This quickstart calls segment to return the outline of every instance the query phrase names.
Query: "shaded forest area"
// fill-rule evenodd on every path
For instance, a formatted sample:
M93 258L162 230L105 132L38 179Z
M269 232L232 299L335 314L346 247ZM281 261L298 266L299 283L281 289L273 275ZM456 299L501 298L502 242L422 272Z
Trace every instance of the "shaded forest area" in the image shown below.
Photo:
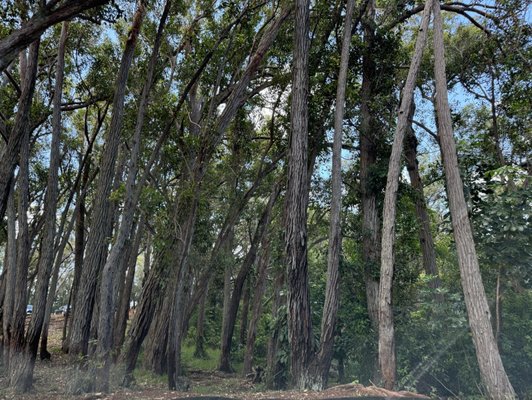
M0 396L28 393L48 360L68 366L69 377L55 392L70 396L138 387L147 379L162 379L169 391L194 390L194 364L217 377L247 377L258 390L312 391L376 384L384 390L402 390L437 397L507 399L532 397L532 160L530 4L524 0L483 1L315 0L164 0L146 1L2 0L0 18L0 381Z

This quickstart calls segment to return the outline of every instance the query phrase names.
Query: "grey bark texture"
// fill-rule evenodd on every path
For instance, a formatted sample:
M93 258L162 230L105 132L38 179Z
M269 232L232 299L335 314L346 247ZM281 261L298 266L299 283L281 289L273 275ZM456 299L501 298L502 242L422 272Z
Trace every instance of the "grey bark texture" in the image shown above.
M44 231L41 243L41 252L37 270L37 281L34 296L34 307L25 340L25 348L20 360L20 364L17 368L16 375L11 377L11 383L17 392L26 392L32 387L33 373L40 336L45 316L49 283L53 265L54 255L55 230L57 208L59 167L61 155L60 148L62 126L61 117L61 106L65 60L65 50L68 33L68 23L63 23L58 50L53 102L52 131L49 172L47 179L47 189L44 200Z
M473 234L468 215L460 173L455 142L453 136L452 124L448 97L443 35L443 26L439 1L433 1L434 23L434 72L436 87L436 110L439 136L446 182L447 193L455 242L460 270L461 280L468 317L482 380L491 399L514 399L516 395L505 371L492 329L490 310L483 284L476 252Z
M145 4L139 0L137 7L125 46L118 75L115 84L116 89L113 100L113 111L109 129L106 138L96 192L94 209L86 246L86 251L76 305L76 312L73 316L70 336L69 353L74 357L87 354L90 329L98 276L104 264L106 255L106 242L110 215L111 203L109 198L112 188L116 162L120 140L120 132L123 120L126 84L135 49L138 36L145 12ZM104 334L105 343L100 344L101 348L107 348L112 346L112 337Z
M329 240L327 264L327 277L324 306L321 323L320 348L316 360L317 367L314 376L314 389L324 390L327 386L329 371L332 359L339 300L339 269L342 239L341 234L342 179L341 160L345 98L347 79L353 15L355 4L355 0L348 0L347 4L342 44L340 66L337 84L336 105L334 120L334 132L332 162L332 191L329 227Z
M308 162L308 91L309 21L309 0L295 0L295 21L293 53L292 98L290 115L291 123L291 129L288 159L288 176L285 209L285 238L288 285L288 334L290 346L291 373L294 386L300 389L306 389L309 382L308 368L313 356L313 342L310 309L308 278L307 249Z
M409 123L409 117L416 81L422 58L427 36L431 9L431 1L427 0L424 9L421 25L419 29L414 51L407 77L402 93L397 125L390 157L384 203L381 254L381 263L379 293L379 365L384 387L391 390L395 386L396 374L395 341L392 302L392 285L394 269L394 252L396 209L397 195L401 165L401 155L403 148L403 142Z

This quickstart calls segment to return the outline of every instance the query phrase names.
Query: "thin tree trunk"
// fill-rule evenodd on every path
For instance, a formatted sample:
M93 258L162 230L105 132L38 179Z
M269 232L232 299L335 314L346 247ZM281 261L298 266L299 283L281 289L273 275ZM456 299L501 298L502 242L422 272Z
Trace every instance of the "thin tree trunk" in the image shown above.
M333 354L333 349L339 300L339 268L341 248L341 221L342 187L341 159L345 98L351 37L352 19L355 4L354 0L348 0L347 4L344 31L342 42L341 59L337 85L332 162L332 191L329 230L329 240L327 264L327 277L324 306L321 323L320 348L317 357L317 367L314 378L313 388L319 390L327 388L328 376Z
M113 344L113 320L112 316L115 308L112 288L116 279L116 267L124 256L124 248L133 228L135 211L140 195L141 183L135 187L135 183L138 171L138 162L141 146L141 135L144 124L144 120L147 109L150 91L154 80L155 68L162 39L163 32L172 2L167 1L161 17L149 65L145 84L142 91L132 143L130 155L129 170L125 188L126 196L122 219L115 243L103 268L100 290L101 306L99 322L99 331L97 354L104 367L100 371L98 389L108 392L108 385L110 361L109 357ZM145 11L143 2L139 2L137 14L138 16L134 23L132 30L139 31ZM128 46L131 46L131 50L125 49L124 56L130 51L127 60L130 66L137 37L131 37L128 41Z
M430 286L433 290L439 288L441 284L436 263L436 256L430 221L424 195L423 184L419 170L417 158L417 140L411 124L408 125L404 147L406 164L410 179L411 185L414 191L414 198L415 210L419 226L419 240L422 253L424 270L427 275L431 276ZM435 296L438 301L442 300L441 296ZM411 115L413 115L414 105L412 103Z
M126 83L133 57L139 32L142 24L145 12L145 4L139 0L122 57L120 68L115 85L116 89L113 101L113 113L104 149L96 192L91 225L88 237L84 262L76 307L76 312L73 316L69 347L69 353L74 357L87 354L90 331L98 276L104 264L106 255L106 239L107 227L109 223L111 203L109 197L112 187L123 119L126 88ZM103 355L107 353L102 350L112 347L112 336L107 335L105 329L110 326L110 322L99 330L104 330L102 343L98 342ZM105 378L101 389L106 389ZM107 285L108 279L102 279ZM108 305L105 301L104 305L108 310Z
M438 129L444 169L447 186L447 194L460 270L465 302L482 380L487 390L488 396L493 399L508 399L517 397L504 369L492 328L490 311L480 272L473 235L468 215L458 163L456 148L453 136L451 116L448 102L448 98L443 36L443 27L439 1L433 1L434 21L434 71L436 86L436 106Z
M118 311L116 317L114 337L114 347L117 355L124 342L126 328L130 306L130 302L136 268L136 264L140 246L145 230L145 220L144 217L139 223L133 244L130 249L127 264L127 273L125 279L123 291L120 291ZM145 257L149 260L149 256Z
M390 157L383 213L382 244L379 296L379 364L383 382L385 388L390 390L394 388L396 377L395 339L392 304L392 284L394 268L394 251L396 208L397 195L401 165L401 155L404 137L409 124L409 116L417 77L426 41L431 9L431 1L427 0L424 8L422 20L417 37L414 51L405 85L403 89L397 125Z
M247 281L246 279L245 287L242 300L242 310L240 322L240 327L239 342L241 346L245 346L246 339L247 335L246 333L247 329L249 312L251 291L252 282L249 275Z
M196 332L196 336L194 356L195 358L206 359L207 357L207 353L205 349L205 322L206 304L208 297L208 292L209 288L208 285L206 289L200 298L197 317Z
M11 188L7 204L7 232L6 259L7 263L5 265L7 269L7 273L5 278L6 284L3 313L3 358L5 370L9 370L9 354L12 325L12 319L14 307L14 299L15 295L17 278L16 279L17 267L16 263L17 255L16 230L16 214L15 195L14 188ZM14 182L11 182L12 186L14 186Z
M285 320L282 314L282 305L286 303L286 298L283 292L285 281L286 272L281 269L277 271L273 286L272 319L275 323L274 327L268 342L266 377L266 383L267 387L276 390L284 389L286 385L285 376L285 365L279 361L278 352L280 342L281 331L284 327L281 321Z
M125 365L125 373L123 383L124 386L130 386L134 381L133 374L140 350L142 344L150 329L154 315L156 314L157 304L164 292L164 282L167 282L170 269L162 262L163 256L158 256L149 271L142 288L140 299L127 336L121 358Z
M253 300L251 316L247 330L246 345L243 367L243 375L245 376L250 373L251 373L253 364L253 356L258 324L262 311L263 297L267 281L267 271L270 261L270 244L269 233L266 231L261 244L261 254L258 268L256 284L253 290Z
M258 223L248 251L243 261L240 269L235 279L228 309L228 314L223 327L220 361L218 369L221 371L229 372L233 371L230 362L230 357L233 333L244 284L255 261L259 246L264 236L271 219L271 213L276 200L280 193L281 185L277 182L273 189L268 202L264 210Z
M55 230L57 208L58 188L58 178L60 159L60 137L62 129L61 114L61 106L65 59L65 50L68 33L68 23L63 23L58 50L53 102L52 133L49 170L47 182L47 189L44 201L44 232L41 244L41 252L38 265L37 280L34 298L34 307L31 319L25 339L25 349L21 357L20 364L11 376L11 385L19 392L26 392L31 388L33 377L33 372L42 328L45 316L49 283L53 265L54 253Z
M18 231L17 244L16 275L13 310L10 337L9 370L9 384L12 388L17 384L18 371L21 365L24 347L24 338L27 298L28 274L31 246L28 221L29 197L29 169L30 147L29 108L32 101L20 97L21 107L19 113L26 114L21 116L17 115L17 120L23 122L19 127L16 123L14 129L21 128L20 132L13 130L9 138L15 136L20 137L19 172L17 178L18 196ZM27 60L25 52L21 53L20 58L21 75L23 88L21 97L25 92L32 97L37 71L39 47L39 40L31 45Z

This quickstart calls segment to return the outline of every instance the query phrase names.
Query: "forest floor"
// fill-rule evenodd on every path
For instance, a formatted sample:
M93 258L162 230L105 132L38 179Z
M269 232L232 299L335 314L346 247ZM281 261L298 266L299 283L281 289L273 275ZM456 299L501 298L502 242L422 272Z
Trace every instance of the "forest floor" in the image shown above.
M187 368L187 376L190 381L190 391L186 392L169 391L166 387L166 380L141 369L135 374L136 382L134 388L126 389L119 386L119 373L113 374L110 393L95 393L75 395L67 394L69 386L72 393L72 382L78 381L81 372L76 370L67 356L61 352L61 336L64 317L57 315L52 316L49 339L49 350L52 355L50 360L42 361L38 360L35 369L33 388L31 392L23 395L11 393L7 388L7 381L5 376L0 376L0 399L11 400L145 400L199 399L204 400L299 400L344 399L423 398L428 397L408 392L393 392L373 386L367 387L357 384L351 384L334 386L322 392L276 391L264 391L262 385L255 385L249 380L235 373L231 374L223 373L213 370Z

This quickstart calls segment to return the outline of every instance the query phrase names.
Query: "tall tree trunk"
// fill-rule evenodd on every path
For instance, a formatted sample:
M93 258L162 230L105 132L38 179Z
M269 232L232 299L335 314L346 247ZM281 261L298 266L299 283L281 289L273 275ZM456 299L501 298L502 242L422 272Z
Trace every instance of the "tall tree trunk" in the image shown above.
M340 67L337 85L332 162L332 187L331 206L329 226L329 240L327 264L327 277L324 306L321 323L320 346L316 361L317 367L314 378L314 389L321 390L327 387L328 376L333 354L333 349L339 300L338 288L339 284L339 268L341 248L341 221L342 187L341 159L345 98L351 37L352 19L355 4L354 0L348 0L347 5L341 55Z
M253 355L258 323L261 315L262 309L263 297L267 281L267 271L270 261L270 245L269 232L266 232L261 243L261 254L258 267L257 278L253 291L253 299L251 315L249 322L245 344L246 344L243 366L243 375L245 376L250 373L251 373L253 364Z
M423 184L419 170L417 158L417 140L410 122L406 135L404 147L406 164L410 179L411 185L414 191L414 200L416 216L419 226L419 239L422 253L424 270L427 275L431 276L430 286L433 290L439 288L441 284L436 263L436 256L430 221L424 195ZM435 299L441 301L442 297L436 295ZM413 116L414 105L412 103L411 114Z
M140 197L140 189L144 182L140 183L135 188L141 145L141 136L151 88L154 80L155 69L163 32L170 9L172 1L167 1L160 20L154 45L148 68L146 81L142 91L132 143L130 156L128 177L126 183L126 196L123 216L116 239L102 273L102 282L100 288L100 295L102 307L100 314L99 325L98 356L103 364L100 374L98 388L104 391L108 390L109 369L110 365L109 354L113 346L112 317L115 307L113 294L111 290L116 279L116 267L124 256L124 248L133 228L136 206ZM139 30L141 25L144 12L144 4L139 2L139 17L138 26L133 29ZM136 43L132 43L133 50Z
M434 23L434 73L436 85L436 106L438 129L444 169L447 187L447 192L454 236L457 251L465 302L482 380L491 399L508 399L517 397L504 369L492 328L490 311L481 276L471 227L468 215L458 163L456 148L453 136L451 116L448 102L447 81L446 77L443 32L443 27L439 1L433 1Z
M291 130L288 161L288 183L285 208L286 234L285 238L287 261L288 287L288 334L291 350L291 370L293 383L296 388L303 389L307 387L308 381L308 366L313 357L313 345L308 281L307 246L308 164L308 67L309 45L309 0L295 0L295 18L292 91L291 114Z
M25 52L21 53L20 58L22 85L22 95L19 103L20 107L14 129L10 135L10 139L15 136L20 138L19 171L17 179L18 195L18 226L15 292L10 337L9 370L9 385L13 387L17 381L18 373L23 356L24 344L25 320L26 316L28 273L30 261L31 242L28 221L29 197L29 171L30 143L29 110L37 73L39 46L39 40L31 45L27 60ZM29 101L23 97L26 92L30 97ZM19 118L20 113L25 114ZM20 126L16 123L20 121Z
M244 284L255 261L259 246L264 236L271 219L271 213L276 200L280 192L281 185L277 182L273 189L267 204L257 224L256 229L246 256L243 261L240 269L234 282L232 293L228 309L228 314L223 327L220 361L218 369L221 371L231 372L230 357L233 333Z
M98 276L105 262L107 241L106 235L109 222L111 203L109 197L112 187L123 119L127 77L133 58L137 40L145 12L145 5L143 1L138 1L136 10L123 53L119 71L115 85L116 89L113 101L113 113L103 153L93 209L93 213L86 247L86 251L76 307L76 312L73 316L69 347L69 353L74 357L87 354L90 331ZM104 331L103 342L98 344L102 350L112 347L112 336L108 336ZM103 306L108 307L107 302ZM109 283L106 279L101 280Z
M362 254L368 314L372 328L378 333L378 301L380 245L380 230L379 213L377 207L377 197L380 190L374 183L371 174L377 161L377 142L379 138L379 133L371 105L373 101L376 66L373 53L375 44L375 28L373 23L375 16L375 0L369 0L366 12L368 22L364 24L364 36L365 50L362 61L361 112L360 135L360 178L362 222ZM375 356L374 379L378 379L378 366L377 357Z
M401 165L401 157L404 137L408 128L410 112L416 81L426 41L431 9L431 1L427 0L424 8L423 15L405 85L403 89L397 125L389 163L383 213L382 244L379 296L379 364L384 386L388 389L394 389L396 375L395 339L392 304L392 284L394 268L394 251L396 208L397 195Z
M68 33L68 23L63 23L58 50L53 102L52 133L49 171L47 181L47 189L44 201L44 232L41 244L41 252L38 265L37 280L34 296L34 307L31 319L25 339L25 349L18 366L11 377L11 385L19 392L26 392L31 388L33 377L33 372L42 328L45 316L49 282L52 270L54 257L55 227L56 221L58 190L58 177L60 161L60 137L62 129L61 114L61 105L63 86L65 50Z

